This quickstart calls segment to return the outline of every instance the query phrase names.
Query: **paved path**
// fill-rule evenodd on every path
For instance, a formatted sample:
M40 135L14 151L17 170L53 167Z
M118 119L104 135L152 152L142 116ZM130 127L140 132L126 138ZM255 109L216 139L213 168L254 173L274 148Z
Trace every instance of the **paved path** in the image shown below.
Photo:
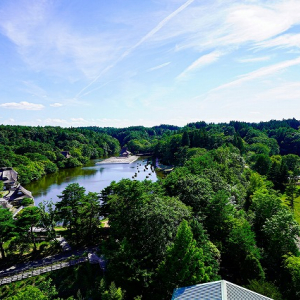
M19 264L3 270L0 270L0 279L6 277L22 276L21 273L26 273L26 271L32 272L31 268L32 269L45 268L48 266L63 262L70 258L72 255L79 256L86 252L89 253L93 253L97 251L97 247L86 247L88 248L61 253L53 256L49 256L45 258L36 261L32 261L27 263ZM31 275L34 276L36 275ZM20 280L22 279L17 279Z
M88 257L83 257L78 259L69 261L57 261L51 265L43 266L36 267L30 270L17 272L15 270L14 274L1 278L0 279L0 285L7 284L12 282L21 280L35 276L41 275L41 274L54 271L57 270L67 267L73 266L88 261Z

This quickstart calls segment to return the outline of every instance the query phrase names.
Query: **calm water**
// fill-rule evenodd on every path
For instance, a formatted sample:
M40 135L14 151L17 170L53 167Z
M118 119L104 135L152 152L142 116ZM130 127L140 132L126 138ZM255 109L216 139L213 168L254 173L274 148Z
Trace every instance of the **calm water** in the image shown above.
M111 164L95 165L96 162L101 160L92 160L87 166L69 169L64 169L60 170L56 173L47 175L40 179L25 186L25 188L32 192L32 194L35 199L35 205L37 205L44 200L48 200L52 199L53 203L59 201L58 195L60 195L67 185L73 183L77 183L85 188L87 192L99 192L113 181L118 181L124 178L132 178L136 172L138 176L134 179L141 180L145 180L147 175L152 181L156 181L157 177L156 173L151 171L150 166L148 166L148 170L144 171L146 163L146 158L140 158L140 159L130 164Z

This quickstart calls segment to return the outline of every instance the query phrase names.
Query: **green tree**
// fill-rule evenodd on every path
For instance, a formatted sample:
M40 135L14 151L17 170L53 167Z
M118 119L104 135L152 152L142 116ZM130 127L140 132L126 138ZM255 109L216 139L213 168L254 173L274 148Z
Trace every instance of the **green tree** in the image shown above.
M34 286L27 286L25 290L23 291L18 292L17 294L11 297L7 298L7 300L38 300L36 299L43 300L50 300L40 289Z
M268 155L263 154L259 154L255 156L255 163L253 167L258 173L262 175L266 175L268 172L271 166L271 160Z
M300 257L295 256L291 255L285 255L284 258L285 258L284 263L284 278L283 276L285 293L288 297L288 299L294 300L299 299L300 295Z
M98 193L94 193L90 192L85 196L84 196L79 213L82 217L81 224L81 232L82 238L85 243L89 243L94 242L97 237L97 232L98 234L99 229L101 210L100 204L99 195Z
M3 260L5 257L5 251L3 246L5 242L9 241L15 233L15 229L16 229L14 220L12 216L12 213L7 209L0 208L0 246L1 256Z
M230 274L234 275L235 278L238 278L238 283L246 283L250 279L264 279L265 275L262 267L260 261L260 254L259 250L256 245L255 236L248 221L243 218L235 218L230 221L230 229L223 244L224 250L223 248L222 255L223 267L224 276L228 276Z
M246 285L246 288L251 290L255 292L275 300L283 300L282 294L280 292L277 286L271 282L268 282L263 280L259 280L253 279L255 280L250 280L248 285Z
M63 221L63 226L67 227L71 235L75 240L76 244L79 244L81 235L81 226L82 220L81 207L81 203L83 202L85 195L85 188L80 186L77 182L72 184L69 184L59 197L61 201L56 203L56 213L58 221Z
M178 225L184 218L190 218L190 210L178 199L165 196L159 184L146 181L142 182L127 180L122 180L118 183L113 183L102 192L103 208L105 215L109 217L110 231L110 237L105 246L105 256L109 260L108 269L111 278L118 284L122 284L122 288L126 290L129 298L146 293L146 290L151 296L151 283L155 274L155 270L165 255L166 248L174 238L176 234Z
M193 238L193 233L187 221L183 220L179 227L173 244L168 247L164 261L158 266L158 274L160 285L160 292L166 296L162 299L170 299L174 288L181 286L187 286L210 281L210 279L216 274L212 274L212 268L205 265L204 258L203 249L197 247L197 243Z
M187 131L185 131L182 136L182 146L188 146L189 148L190 144L190 140L189 135Z
M124 298L124 293L121 288L117 288L114 282L112 282L109 287L109 289L102 293L102 300L123 300Z
M37 207L27 207L22 210L21 210L17 216L17 225L20 236L23 242L28 244L32 243L35 251L37 250L36 243L36 234L34 231L34 227L35 227L39 224L41 217L40 213L40 209Z
M299 236L300 230L299 224L295 221L293 216L291 212L286 208L282 207L283 208L266 220L262 230L264 237L265 242L264 246L265 254L265 259L269 267L271 267L279 272L278 268L281 264L283 255L290 253L296 256L299 252L297 245L297 240Z
M38 204L38 206L40 210L40 217L39 226L45 229L49 240L55 240L56 235L55 228L56 224L56 220L55 207L52 201L44 201Z

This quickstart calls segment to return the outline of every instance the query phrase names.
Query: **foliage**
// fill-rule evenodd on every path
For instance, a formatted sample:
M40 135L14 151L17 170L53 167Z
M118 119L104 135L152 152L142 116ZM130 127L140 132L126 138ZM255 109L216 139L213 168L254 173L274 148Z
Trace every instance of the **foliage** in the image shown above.
M43 175L56 172L59 168L80 166L92 158L97 158L108 155L112 155L119 152L120 146L118 141L105 133L98 133L85 129L52 127L48 126L44 127L10 126L0 125L0 167L13 167L19 174L19 181L24 184L42 177ZM70 151L72 157L68 159L61 155L61 151Z
M18 229L18 239L16 240L22 244L33 244L34 250L35 251L37 250L36 241L36 234L34 231L34 226L35 228L38 224L40 220L40 211L38 207L27 207L22 210L21 210L17 216L17 220L16 224Z
M158 267L158 275L160 286L159 292L160 290L161 299L170 299L174 288L182 286L188 286L209 281L217 275L212 273L212 268L208 265L205 264L205 259L202 248L197 247L197 243L193 238L193 234L191 229L186 220L183 220L178 228L177 234L175 238L174 243L167 248L165 259Z
M34 204L34 200L31 198L24 198L23 200L22 198L21 205L24 206L28 206Z
M4 243L10 240L15 233L16 227L15 228L15 223L13 219L12 214L8 209L0 208L0 246L1 256L3 260L5 257Z
M246 285L246 288L251 290L255 292L275 300L283 300L283 298L278 288L278 287L271 282L269 282L262 280L257 280L253 279L255 280L250 280L248 285Z
M62 200L56 204L56 220L62 222L64 227L68 228L72 241L77 245L81 243L87 244L93 241L95 237L95 233L97 232L100 222L100 205L99 198L97 193L88 193L88 195L85 194L85 188L81 187L76 182L67 186L60 196L57 196Z

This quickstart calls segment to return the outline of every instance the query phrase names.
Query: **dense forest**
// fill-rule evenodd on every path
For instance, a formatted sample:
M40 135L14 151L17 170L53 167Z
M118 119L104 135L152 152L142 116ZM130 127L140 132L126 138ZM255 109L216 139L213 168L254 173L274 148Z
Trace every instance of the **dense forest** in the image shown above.
M37 180L46 174L55 172L60 168L70 168L80 166L86 163L93 158L99 158L110 155L118 154L120 150L120 146L118 141L107 134L94 132L87 130L72 128L67 129L58 127L38 127L16 126L8 126L0 125L0 167L13 167L19 174L19 178L20 182L25 184L33 180ZM61 152L68 151L72 157L67 159Z
M106 300L119 299L170 299L174 288L223 279L230 281L277 300L295 300L300 298L300 267L299 234L300 189L298 184L300 172L300 122L294 119L256 123L232 122L223 124L191 123L183 127L164 125L153 127L105 128L91 127L74 129L4 126L0 127L0 164L15 166L22 165L24 169L43 166L45 172L46 161L58 167L70 167L65 159L58 159L61 150L70 151L72 157L80 163L84 163L84 159L113 154L125 146L134 153L149 152L163 164L176 167L171 173L157 182L145 181L141 182L127 179L112 183L99 193L89 193L77 184L69 185L60 196L61 200L54 206L50 201L37 207L27 207L15 221L9 211L0 209L1 244L3 248L2 263L7 264L9 260L40 251L30 230L32 226L47 228L49 248L55 247L56 222L60 222L65 229L64 234L74 248L97 244L99 255L104 255L107 262L105 272L85 265L64 272L58 271L1 287L0 298L15 299L29 299L35 292L35 299L101 299ZM101 228L101 218L108 220L109 228ZM80 273L85 279L79 281Z

